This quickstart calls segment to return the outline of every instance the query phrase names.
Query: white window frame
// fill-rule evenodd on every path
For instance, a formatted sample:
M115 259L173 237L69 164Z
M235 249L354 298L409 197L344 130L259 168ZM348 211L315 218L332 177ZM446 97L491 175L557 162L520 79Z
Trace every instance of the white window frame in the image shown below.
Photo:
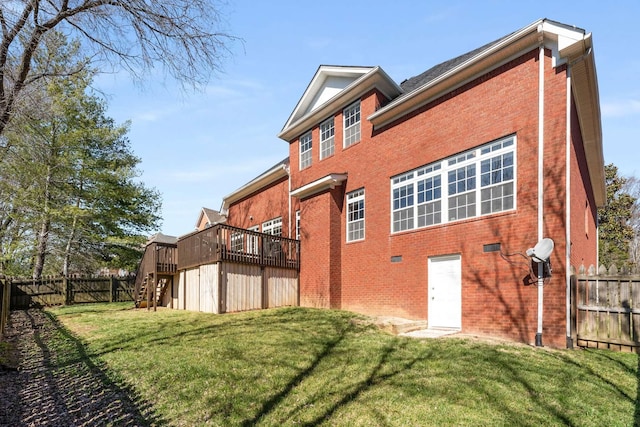
M299 147L300 151L299 156L299 169L301 170L310 167L312 164L312 132L310 131L301 136L299 139Z
M277 236L282 236L282 217L278 217L270 220L266 221L262 224L262 233Z
M241 231L232 231L230 238L230 242L231 246L230 250L236 252L244 252L244 237L245 233Z
M333 155L335 151L335 126L334 117L331 117L320 124L320 160L324 159Z
M517 166L517 140L514 134L456 155L395 176L391 178L390 206L391 210L390 227L392 233L455 222L469 218L491 215L516 210Z
M297 210L296 213L296 240L300 240L300 235L301 237L300 230L300 225L301 219L300 210Z
M255 255L259 254L259 237L255 235L251 234L248 234L247 239L247 253L253 254ZM249 228L248 227L248 231L259 232L259 226L257 225Z
M365 239L365 221L366 217L365 202L365 189L362 188L351 192L346 195L347 203L346 216L347 214L346 222L347 226L346 233L346 238L347 242L353 242L363 240Z
M343 148L346 148L361 141L361 104L359 100L350 105L343 110Z

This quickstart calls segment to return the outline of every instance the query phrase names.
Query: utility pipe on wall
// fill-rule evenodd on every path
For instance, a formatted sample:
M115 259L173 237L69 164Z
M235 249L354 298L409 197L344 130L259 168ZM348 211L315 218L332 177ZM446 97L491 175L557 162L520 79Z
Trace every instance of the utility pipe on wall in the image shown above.
M538 241L542 240L544 231L543 227L544 215L544 58L544 45L539 46L539 97L538 150ZM538 278L537 285L538 289L537 332L535 338L535 346L542 346L543 315L544 281L544 267L543 263L538 263Z
M565 190L565 222L566 226L565 243L565 278L566 288L565 292L566 296L566 348L573 348L573 342L571 332L571 274L570 270L571 242L571 164L571 96L571 65L567 69L566 98L566 139Z

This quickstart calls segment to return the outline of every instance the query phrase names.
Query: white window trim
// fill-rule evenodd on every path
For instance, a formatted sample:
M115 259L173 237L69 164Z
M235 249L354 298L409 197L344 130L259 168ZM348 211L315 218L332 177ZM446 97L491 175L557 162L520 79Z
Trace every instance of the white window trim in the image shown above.
M347 207L346 212L346 242L355 242L364 240L366 236L366 208L365 189L361 188L346 194ZM362 219L358 219L357 221L350 221L349 216L349 206L351 203L355 203L363 201L363 210L364 214ZM362 220L362 237L355 239L350 239L350 225L354 223Z
M301 219L300 210L297 210L296 213L296 240L300 240L300 225Z
M277 236L281 236L282 234L282 217L278 217L270 220L266 221L262 224L262 233L269 234ZM273 232L278 229L279 226L280 232L279 234L274 234Z
M390 180L390 229L392 234L399 233L453 223L465 220L515 211L517 207L517 140L516 135L510 135L472 149L394 176ZM439 174L441 178L441 222L418 227L418 212L417 191L414 191L413 214L413 227L401 230L394 231L394 189L410 184L417 188L417 182ZM481 161L486 160L513 151L513 207L501 211L482 214L482 207L481 190L488 188L481 185ZM476 186L474 190L476 197L476 214L462 219L449 220L448 212L449 208L448 179L448 172L471 164L476 164ZM509 140L514 142L510 145L485 154L481 154L482 150L503 143ZM394 185L394 179L402 180ZM404 177L410 174L414 175L409 178Z
M320 160L333 156L335 153L335 121L333 116L320 124L319 131L320 129ZM332 132L332 135L328 138L323 138L323 127L330 124ZM328 145L330 145L332 149L328 149ZM324 153L330 151L327 155Z
M363 131L361 126L362 120L361 102L359 100L350 105L343 109L343 148L347 148L361 141L362 136L361 132ZM349 126L347 126L345 122L346 118L346 112L358 106L358 112L360 115L360 119L355 123ZM356 125L360 128L358 132L359 136L357 140L347 144L347 131L355 127Z
M300 136L299 141L299 169L302 170L307 168L312 165L312 155L313 157L312 150L313 147L312 132L310 131ZM309 148L303 152L303 144L306 143L306 138L309 138ZM305 154L309 153L309 158L308 163L303 165L303 155L307 155ZM303 139L305 140L303 143Z
M247 236L247 252L251 254L258 254L259 252L259 237L251 234ZM259 232L260 227L257 225L249 228L248 227L248 231Z

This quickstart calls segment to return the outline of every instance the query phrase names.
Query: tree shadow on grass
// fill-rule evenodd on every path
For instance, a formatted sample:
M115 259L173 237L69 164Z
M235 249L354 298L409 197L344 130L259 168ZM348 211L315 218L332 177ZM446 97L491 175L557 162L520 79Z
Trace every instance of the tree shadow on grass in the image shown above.
M30 377L27 385L19 391L22 420L28 425L75 425L161 426L168 424L156 415L150 405L142 400L130 387L117 381L107 369L89 355L83 343L68 330L51 313L32 309L23 312L22 322L27 338L21 345L24 359L22 369Z

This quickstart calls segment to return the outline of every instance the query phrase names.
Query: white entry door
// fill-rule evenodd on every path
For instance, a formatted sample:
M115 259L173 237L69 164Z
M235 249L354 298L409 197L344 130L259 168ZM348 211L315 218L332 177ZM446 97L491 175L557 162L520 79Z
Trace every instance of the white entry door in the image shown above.
M447 256L430 257L428 260L428 327L461 329L461 255L449 255Z

